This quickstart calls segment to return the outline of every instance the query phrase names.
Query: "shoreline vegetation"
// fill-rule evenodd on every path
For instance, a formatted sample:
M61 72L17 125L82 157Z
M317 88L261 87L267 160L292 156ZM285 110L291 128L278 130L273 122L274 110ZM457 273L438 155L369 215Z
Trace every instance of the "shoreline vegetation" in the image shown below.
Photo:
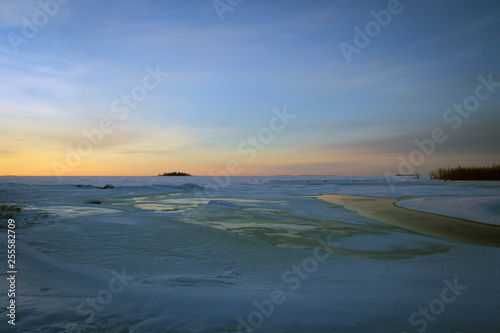
M7 197L5 193L1 193L3 194L0 194L0 217L3 219L10 219L14 218L14 213L19 213L23 210L24 206L16 204L7 200Z
M440 168L431 172L430 177L431 179L440 180L459 180L482 181L500 181L500 166L494 163L490 166L476 167L464 167L460 166L453 168L448 167L446 168Z
M26 209L25 210L26 206L21 204L17 204L9 200L8 200L6 192L2 192L0 195L0 229L7 228L7 224L6 224L9 219L15 219L19 226L24 224L29 225L34 224L43 218L47 218L50 216L46 210L42 212L31 209Z
M188 173L180 172L166 172L162 174L157 175L160 176L192 176Z

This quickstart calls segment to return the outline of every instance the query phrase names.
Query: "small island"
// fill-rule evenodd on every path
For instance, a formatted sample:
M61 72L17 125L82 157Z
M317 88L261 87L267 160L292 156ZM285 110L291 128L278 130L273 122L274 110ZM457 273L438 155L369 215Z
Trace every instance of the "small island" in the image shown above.
M188 173L180 172L170 172L168 173L166 172L162 174L157 175L160 176L192 176Z

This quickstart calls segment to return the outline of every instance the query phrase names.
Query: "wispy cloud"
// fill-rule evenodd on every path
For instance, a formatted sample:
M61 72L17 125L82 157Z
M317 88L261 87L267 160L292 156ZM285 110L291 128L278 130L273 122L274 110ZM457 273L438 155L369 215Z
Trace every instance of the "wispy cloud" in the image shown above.
M23 25L22 17L30 17L41 8L37 5L38 1L34 0L18 0L14 1L1 1L0 20L0 27L19 27Z

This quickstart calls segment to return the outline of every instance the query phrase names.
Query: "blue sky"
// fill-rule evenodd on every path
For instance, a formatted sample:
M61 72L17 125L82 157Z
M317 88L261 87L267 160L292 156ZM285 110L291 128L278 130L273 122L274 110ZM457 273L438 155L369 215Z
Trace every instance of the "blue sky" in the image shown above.
M387 10L392 1L242 1L220 17L211 1L42 1L53 15L47 15L38 1L1 1L0 18L0 174L42 175L147 175L176 170L205 175L224 171L229 160L239 161L241 175L311 174L382 175L386 172L397 173L401 158L407 159L417 147L414 141L430 138L433 128L443 128L448 136L446 142L436 144L435 151L413 167L423 175L440 166L471 165L499 162L500 144L499 130L500 91L493 91L456 131L442 118L445 111L474 93L480 76L500 82L499 42L500 30L500 5L493 1L401 1L391 19L348 63L339 45L344 42L354 46L355 26L364 31L367 23L374 20L371 11ZM141 84L150 67L168 74L124 120L111 111L111 103ZM267 127L274 116L273 109L284 110L295 116L283 131L277 132L251 162L237 148ZM103 118L110 118L115 126L74 163L68 162L68 154L87 138L81 132L96 129ZM26 36L26 23L44 19L34 36Z

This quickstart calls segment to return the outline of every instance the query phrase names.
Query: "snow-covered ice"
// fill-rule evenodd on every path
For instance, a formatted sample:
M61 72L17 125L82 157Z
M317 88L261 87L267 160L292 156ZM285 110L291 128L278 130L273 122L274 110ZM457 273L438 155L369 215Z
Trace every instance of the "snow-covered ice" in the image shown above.
M448 195L444 196L437 196L423 197L412 199L402 200L397 203L398 206L436 214L446 215L488 224L496 225L500 226L500 196L463 196Z
M500 248L462 243L433 237L365 217L343 207L311 197L326 194L348 194L398 199L397 206L490 224L499 224L500 182L443 182L403 178L389 186L383 177L281 176L277 177L233 177L230 181L205 177L66 177L60 183L57 177L0 177L0 189L9 200L25 206L25 215L16 215L17 302L15 327L7 324L7 269L0 270L1 332L406 332L497 332L500 327L500 292L498 288ZM1 229L2 266L6 268L7 238L4 220ZM32 217L46 210L49 217ZM102 189L107 184L115 188Z

